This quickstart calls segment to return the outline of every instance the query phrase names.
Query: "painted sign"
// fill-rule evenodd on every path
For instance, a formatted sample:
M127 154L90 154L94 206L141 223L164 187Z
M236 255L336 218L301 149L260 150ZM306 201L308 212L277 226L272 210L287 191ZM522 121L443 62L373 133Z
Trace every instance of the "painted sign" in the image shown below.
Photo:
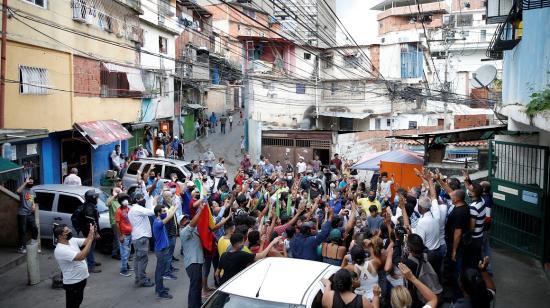
M523 189L522 195L522 199L523 201L537 205L538 203L538 195L536 192L532 192L524 190Z

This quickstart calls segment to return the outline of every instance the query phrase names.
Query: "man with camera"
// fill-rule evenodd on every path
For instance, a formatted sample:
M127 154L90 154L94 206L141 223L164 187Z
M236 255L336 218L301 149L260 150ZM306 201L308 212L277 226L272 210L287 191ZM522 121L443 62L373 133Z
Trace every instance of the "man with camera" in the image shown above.
M91 223L87 226L88 234L87 238L73 238L72 233L69 227L65 225L59 225L54 227L54 235L57 240L57 244L54 253L56 259L62 272L63 280L63 287L66 292L66 308L73 308L79 307L83 300L84 290L87 280L89 276L87 264L85 260L92 249L95 231L95 226Z

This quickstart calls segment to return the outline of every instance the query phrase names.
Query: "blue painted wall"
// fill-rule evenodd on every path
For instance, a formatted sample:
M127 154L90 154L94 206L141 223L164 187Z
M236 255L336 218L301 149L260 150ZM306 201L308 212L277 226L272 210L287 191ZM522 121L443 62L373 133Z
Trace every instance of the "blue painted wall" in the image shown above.
M41 183L48 184L57 184L61 183L60 140L58 136L51 134L50 133L49 137L42 140L41 151L41 171L42 169Z
M142 99L141 106L141 113L142 117L141 122L150 122L154 120L155 116L155 107L152 99L147 98L149 99Z
M523 10L523 36L514 49L504 52L503 73L503 105L519 103L525 105L531 100L530 96L533 92L537 92L547 87L550 83L550 8Z
M92 180L93 186L100 186L100 180L104 175L106 171L111 169L110 158L111 153L114 149L118 142L113 143L99 146L97 149L93 150L91 154L92 158ZM125 140L121 142L121 152L127 154L128 152L128 142Z

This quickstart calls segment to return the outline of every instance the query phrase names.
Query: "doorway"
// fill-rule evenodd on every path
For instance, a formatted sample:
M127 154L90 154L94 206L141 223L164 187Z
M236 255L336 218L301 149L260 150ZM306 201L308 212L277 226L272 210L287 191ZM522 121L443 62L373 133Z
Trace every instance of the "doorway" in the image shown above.
M91 149L90 144L82 138L69 138L61 140L61 174L62 176L61 183L69 173L71 168L78 168L78 174L82 181L82 185L88 186L92 186L92 180Z
M323 166L324 165L329 165L330 159L330 153L329 149L314 149L313 151L314 157L317 156L318 156Z

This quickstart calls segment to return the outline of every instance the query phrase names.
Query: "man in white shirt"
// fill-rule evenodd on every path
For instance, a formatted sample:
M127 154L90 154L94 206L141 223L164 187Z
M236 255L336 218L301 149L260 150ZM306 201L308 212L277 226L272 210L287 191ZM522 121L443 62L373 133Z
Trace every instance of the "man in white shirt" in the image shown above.
M149 218L155 216L154 211L151 209L145 207L145 200L143 194L140 192L135 192L133 195L134 204L130 208L128 214L128 218L132 227L131 236L135 251L134 267L135 273L135 284L141 287L151 287L155 285L146 275L146 269L148 261L149 240L152 236L151 225ZM153 206L157 202L152 202Z
M148 151L145 149L144 149L142 144L140 144L138 145L137 156L140 160L141 159L147 158L149 155Z
M82 185L81 180L81 178L77 175L78 173L78 169L76 168L71 168L70 174L66 177L65 176L64 182L63 184L67 185L80 186Z
M54 235L57 240L57 244L54 253L55 258L62 272L63 280L63 287L66 292L66 307L79 307L83 300L84 290L87 280L89 276L86 258L91 249L95 233L95 228L93 224L90 224L90 230L87 238L72 238L72 232L65 224L54 227ZM83 246L82 250L79 248Z
M391 191L391 186L394 182L394 180L393 175L391 180L388 180L388 176L387 172L382 172L381 174L380 181L381 181L378 186L378 197L381 204L384 204L386 200L390 200L392 194Z
M306 172L307 166L305 162L304 163L304 158L300 156L299 159L299 161L296 166L298 174L304 174Z
M418 234L422 239L424 244L429 251L435 250L439 248L439 221L435 217L434 213L432 213L431 208L432 205L430 200L428 197L422 196L418 201L418 212L420 213L420 217L415 228L412 229L413 233Z

